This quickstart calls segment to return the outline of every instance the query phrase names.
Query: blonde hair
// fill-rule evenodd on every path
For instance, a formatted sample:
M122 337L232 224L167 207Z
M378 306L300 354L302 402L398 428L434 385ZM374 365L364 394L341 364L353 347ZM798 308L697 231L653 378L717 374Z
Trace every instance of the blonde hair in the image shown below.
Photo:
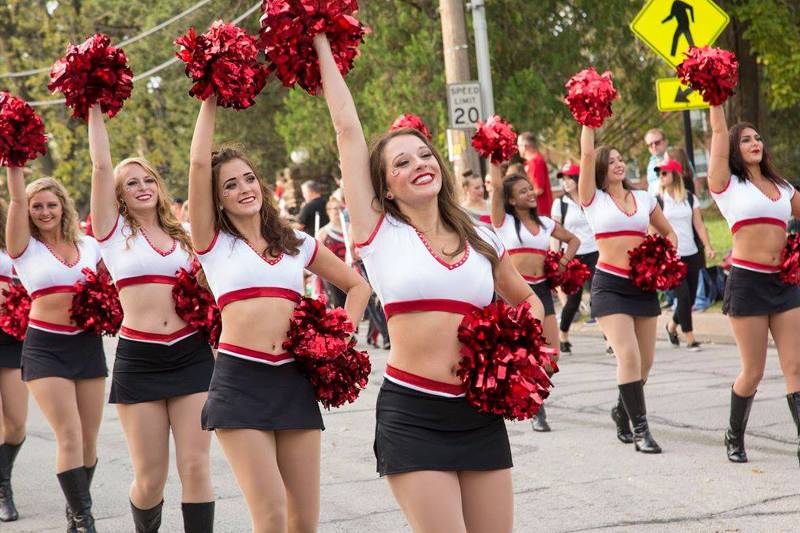
M135 164L140 166L147 174L155 179L158 193L158 198L156 208L156 213L159 226L172 238L178 242L185 251L191 255L193 254L190 238L179 221L175 217L170 208L172 201L171 196L167 190L163 180L158 172L150 162L143 158L137 157L131 157L123 160L114 168L115 191L120 213L131 230L131 234L128 239L133 238L140 225L130 213L123 199L124 183L122 169L129 165Z
M58 181L50 177L44 177L31 182L26 188L26 196L29 208L31 199L38 193L47 191L53 193L60 201L62 208L62 213L60 225L61 237L66 241L76 246L80 238L79 231L79 217L73 201L64 186ZM29 225L31 236L41 241L41 234L29 214Z
M683 176L675 171L669 171L672 175L672 182L669 186L665 187L659 182L659 192L662 196L666 191L676 202L681 203L687 200L687 191L683 180Z

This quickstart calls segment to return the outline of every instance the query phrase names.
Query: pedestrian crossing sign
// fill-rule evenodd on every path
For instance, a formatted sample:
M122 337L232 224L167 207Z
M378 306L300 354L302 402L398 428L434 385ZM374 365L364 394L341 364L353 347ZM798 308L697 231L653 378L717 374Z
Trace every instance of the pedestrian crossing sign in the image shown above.
M631 31L672 67L677 67L685 58L684 53L691 46L700 47L713 44L728 24L731 17L711 0L648 0L630 24Z
M699 93L686 86L682 85L678 78L662 78L656 80L657 106L659 111L666 112L681 111L693 109L706 109L710 105L704 101Z

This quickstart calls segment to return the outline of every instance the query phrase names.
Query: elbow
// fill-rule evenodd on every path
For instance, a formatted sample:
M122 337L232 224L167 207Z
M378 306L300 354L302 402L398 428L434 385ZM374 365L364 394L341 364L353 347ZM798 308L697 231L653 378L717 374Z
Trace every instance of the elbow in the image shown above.
M361 130L360 125L357 121L344 120L342 121L337 120L334 126L336 134L337 140L342 140L347 141L358 138Z
M101 160L97 161L93 161L92 166L93 172L107 172L112 170L112 162L109 160Z
M192 156L190 159L190 169L195 170L208 170L211 166L211 162L209 157L198 157Z

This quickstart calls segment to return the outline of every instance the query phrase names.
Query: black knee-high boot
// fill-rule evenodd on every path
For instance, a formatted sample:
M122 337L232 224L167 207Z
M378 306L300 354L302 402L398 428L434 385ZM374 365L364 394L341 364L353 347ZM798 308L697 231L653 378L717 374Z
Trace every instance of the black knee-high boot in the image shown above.
M792 416L795 423L797 427L798 439L798 445L797 452L799 462L800 460L800 392L794 392L787 395L787 399Z
M630 425L630 420L623 404L622 397L619 393L617 405L611 409L611 418L616 423L617 431L617 438L622 442L627 444L635 442Z
M184 523L184 533L213 533L215 501L201 503L182 503L181 505Z
M67 521L67 533L76 533L77 530L74 518L71 510L68 503L65 509L65 514ZM84 467L87 475L89 486L90 488L99 459L96 459L95 464L90 467Z
M741 397L734 392L733 387L731 387L731 397L729 421L729 426L725 434L725 442L728 458L731 462L742 463L748 462L744 441L745 430L747 425L755 393L749 397Z
M11 478L14 462L21 447L22 443L14 445L10 444L4 444L0 445L0 521L7 522L18 520L18 513L13 498L13 493L11 483Z
M75 530L78 533L96 533L92 511L92 501L89 486L89 479L85 467L79 467L57 474L58 480L66 499L74 520Z
M649 453L654 454L661 453L661 448L653 438L650 432L646 416L646 407L643 388L644 384L642 380L624 384L618 386L623 403L633 426L633 437L636 450L643 453Z
M162 516L163 500L152 509L141 509L137 507L131 502L130 503L135 529L135 533L158 533L161 523Z
M550 432L551 429L547 421L546 411L543 403L542 405L537 413L531 421L532 425L532 429L537 432ZM552 378L553 372L548 370L546 371L549 378Z

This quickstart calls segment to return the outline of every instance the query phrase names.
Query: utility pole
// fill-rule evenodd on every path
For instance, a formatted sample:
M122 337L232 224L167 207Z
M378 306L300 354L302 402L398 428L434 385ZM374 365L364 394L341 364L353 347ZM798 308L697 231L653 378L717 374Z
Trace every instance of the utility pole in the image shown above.
M446 84L471 81L469 62L465 13L463 0L440 0L439 6L442 28ZM477 154L472 147L470 141L473 130L453 129L448 129L447 134L450 159L453 163L457 184L459 184L461 175L465 170L470 169L476 173L480 172Z
M481 87L482 103L485 116L480 118L484 121L494 114L493 86L492 82L491 67L485 6L484 0L473 0L467 5L472 12L477 65L478 71L478 77Z

